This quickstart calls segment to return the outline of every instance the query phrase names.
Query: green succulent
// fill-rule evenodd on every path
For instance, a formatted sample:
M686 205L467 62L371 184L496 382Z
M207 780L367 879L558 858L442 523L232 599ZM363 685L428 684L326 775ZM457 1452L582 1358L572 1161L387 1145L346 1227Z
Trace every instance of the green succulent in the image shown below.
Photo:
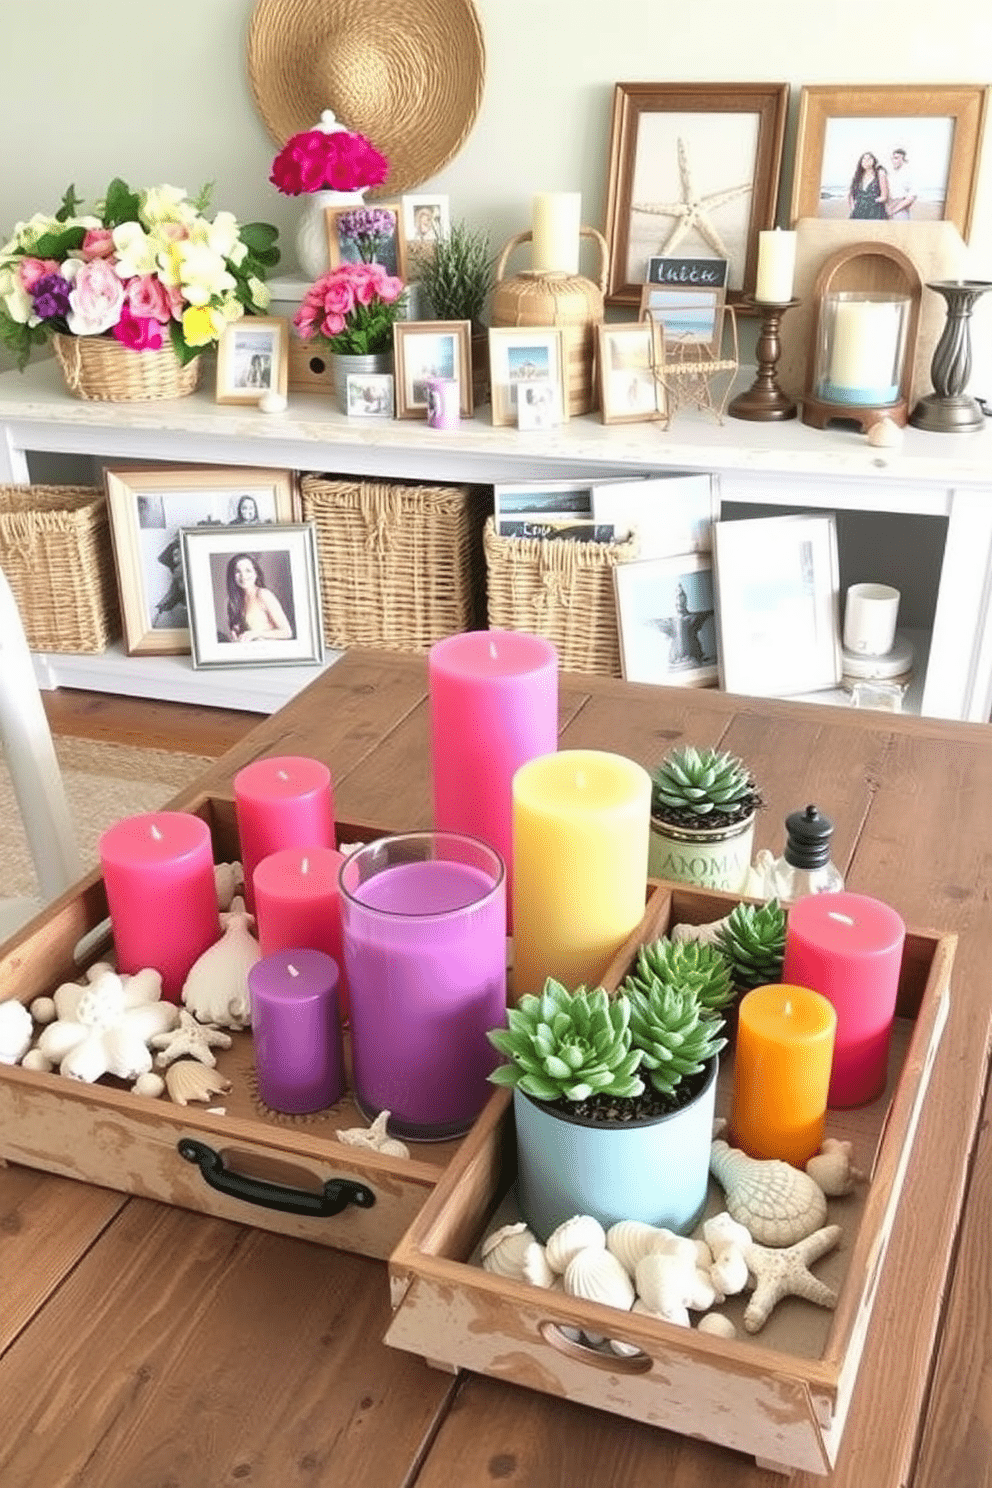
M710 748L698 749L693 746L681 746L669 752L652 774L652 813L664 820L691 825L723 824L742 819L762 803L757 785L744 762L729 753Z
M734 986L730 963L725 954L715 945L697 941L674 942L665 936L649 944L639 947L632 970L628 974L620 990L627 992L634 989L647 991L655 980L694 991L702 1008L709 1012L719 1012L733 1000Z
M579 1102L601 1093L624 1098L641 1095L645 1083L636 1073L644 1056L641 1049L632 1047L630 1002L624 997L610 997L601 987L591 991L582 986L573 993L549 977L540 996L526 994L507 1013L507 1027L488 1032L490 1043L510 1061L496 1068L490 1076L492 1083L520 1088L524 1093L542 1101L566 1100Z
M786 914L778 900L773 898L763 905L737 904L718 933L717 944L729 961L735 986L743 990L780 981L784 957L786 933Z
M630 1026L635 1047L643 1051L643 1064L655 1089L665 1095L673 1094L684 1077L699 1073L709 1059L725 1047L727 1041L722 1035L723 1017L708 1012L701 1006L695 992L687 987L680 988L655 979L646 991L633 987L625 990L630 1002Z

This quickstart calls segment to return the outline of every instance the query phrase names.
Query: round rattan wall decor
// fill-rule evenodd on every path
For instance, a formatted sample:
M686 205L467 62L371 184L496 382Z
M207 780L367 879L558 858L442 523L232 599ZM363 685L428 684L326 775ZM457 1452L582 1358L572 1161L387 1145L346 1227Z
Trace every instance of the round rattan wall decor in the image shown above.
M472 0L365 0L257 0L248 35L248 76L256 107L272 138L281 147L291 135L315 127L324 109L331 109L342 124L366 136L390 163L387 180L366 195L382 199L407 191L436 174L460 149L474 123L482 98L485 58L482 31Z

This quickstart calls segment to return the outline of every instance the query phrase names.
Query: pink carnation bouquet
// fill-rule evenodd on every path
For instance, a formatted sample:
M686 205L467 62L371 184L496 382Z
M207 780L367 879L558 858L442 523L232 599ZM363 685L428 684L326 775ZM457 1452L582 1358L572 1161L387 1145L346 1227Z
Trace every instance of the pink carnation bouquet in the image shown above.
M285 195L299 195L324 190L355 191L382 184L388 172L388 162L362 134L342 128L316 128L295 134L287 141L274 160L269 180Z
M406 311L405 284L379 263L343 263L317 280L307 292L293 322L302 340L323 342L332 352L356 355L378 353L392 349L392 326Z

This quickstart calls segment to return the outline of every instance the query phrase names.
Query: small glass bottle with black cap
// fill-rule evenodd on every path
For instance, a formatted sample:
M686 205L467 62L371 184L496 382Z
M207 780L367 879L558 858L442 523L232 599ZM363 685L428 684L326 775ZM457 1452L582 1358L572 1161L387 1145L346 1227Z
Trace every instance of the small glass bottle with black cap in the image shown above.
M765 892L786 904L811 894L840 891L845 887L843 877L830 858L833 822L819 811L815 805L811 804L790 814L785 821L787 838L783 855L775 861L768 875Z

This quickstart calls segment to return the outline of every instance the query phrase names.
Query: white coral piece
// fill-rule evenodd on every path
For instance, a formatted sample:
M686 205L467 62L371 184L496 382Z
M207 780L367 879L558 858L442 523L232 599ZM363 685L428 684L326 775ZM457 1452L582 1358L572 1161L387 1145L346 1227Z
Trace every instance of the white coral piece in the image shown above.
M37 1042L38 1051L62 1074L91 1084L106 1074L131 1081L151 1069L152 1057L147 1044L153 1036L173 1028L178 1020L178 1010L173 1004L161 1001L161 979L157 971L121 977L103 962L89 971L87 984L64 983L53 995L58 1017L44 1028Z
M237 861L227 863L215 864L214 876L219 912L226 912L230 910L235 896L244 896L244 876L243 865Z
M33 1034L33 1017L25 1006L15 999L0 1002L0 1064L10 1065L17 1064L30 1047Z
M729 1212L724 1211L703 1222L703 1233L711 1251L712 1258L709 1270L709 1275L714 1288L725 1296L736 1295L745 1289L748 1281L748 1269L744 1253L752 1241L752 1236L746 1226L733 1219Z
M852 1157L853 1147L850 1141L831 1138L825 1138L818 1153L808 1160L805 1166L806 1172L828 1197L840 1197L850 1194L858 1181L865 1181L866 1175L853 1164Z
M606 1233L604 1227L595 1217L587 1215L577 1215L563 1222L548 1237L545 1248L546 1259L552 1270L559 1275L564 1275L572 1258L581 1251L588 1248L606 1249Z
M402 1158L410 1158L410 1148L398 1139L388 1135L387 1128L391 1112L387 1109L380 1112L368 1128L359 1127L337 1130L337 1139L348 1145L364 1147L391 1156Z
M645 1309L653 1315L681 1324L688 1323L688 1309L703 1311L712 1306L715 1299L714 1293L705 1276L695 1264L695 1258L685 1252L664 1254L656 1251L645 1255L637 1265L636 1288L638 1297Z
M260 946L250 930L255 918L247 912L242 899L235 896L228 912L221 915L223 935L200 956L190 969L182 989L182 1002L199 1021L221 1027L240 1029L250 1026L251 1020L247 980L249 970L261 958Z

